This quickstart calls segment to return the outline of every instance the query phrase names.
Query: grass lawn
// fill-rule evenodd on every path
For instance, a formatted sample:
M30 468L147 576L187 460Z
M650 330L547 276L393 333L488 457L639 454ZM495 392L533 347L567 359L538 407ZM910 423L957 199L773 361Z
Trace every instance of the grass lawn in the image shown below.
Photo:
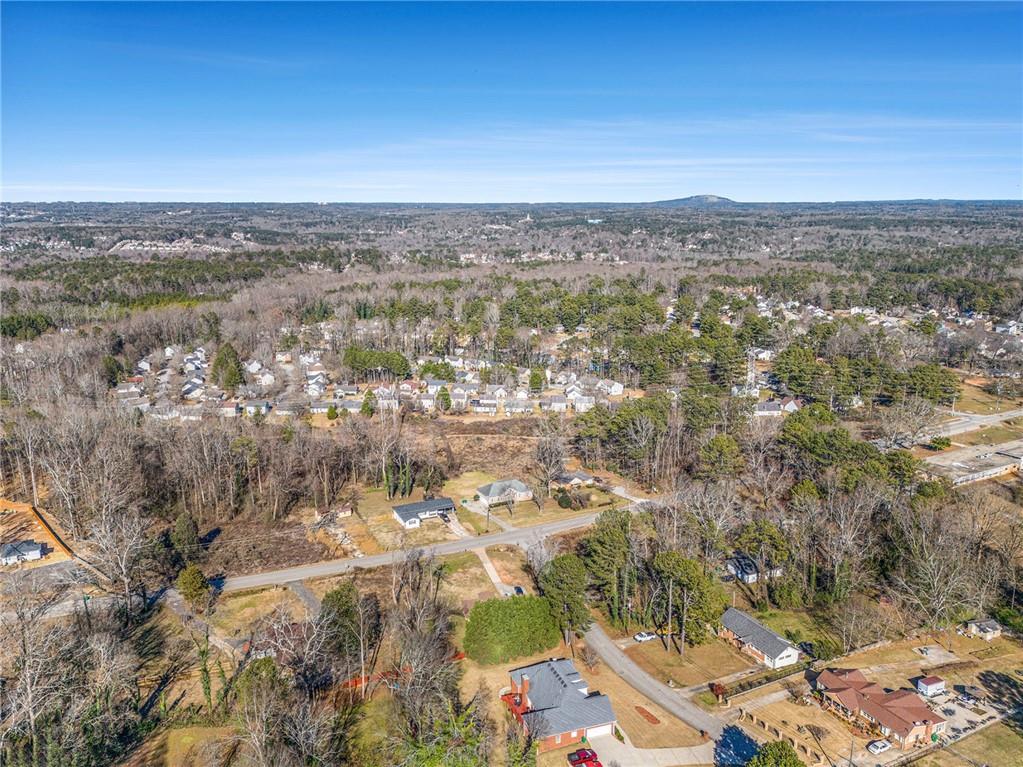
M829 632L807 612L799 611L770 609L763 611L757 611L753 613L754 617L769 628L793 642L797 643L807 641L818 643L824 639L831 639Z
M854 655L842 660L842 666L863 669L868 677L889 688L908 687L914 678L923 674L934 673L946 679L950 688L966 685L974 685L991 691L994 696L1019 698L1023 690L1023 678L1016 675L1016 671L1023 668L1023 647L1017 641L1004 636L989 643L979 639L953 635L951 644L954 657L948 662L930 660L914 650L920 646L940 644L934 637L923 637L912 640L902 640L880 648ZM948 638L942 635L940 645L947 647Z
M955 404L956 411L974 414L991 414L1016 409L1023 406L1023 400L1017 398L997 397L985 391L981 386L976 384L977 379L970 379L971 382L962 381L961 393ZM961 376L961 380L966 378Z
M612 508L612 503L622 506L625 502L598 489L589 488L585 491L590 495L590 502L581 509L562 509L553 498L546 499L541 510L532 501L515 504L510 512L506 506L497 506L491 509L492 516L498 517L517 527L526 527L543 523L558 519L563 519Z
M509 545L490 546L486 551L502 581L510 586L519 585L528 593L532 593L532 579L526 569L526 559L525 554L520 547Z
M917 767L975 767L978 763L1001 767L1023 767L1023 734L1004 723L996 723L952 745L925 757L916 763Z
M210 624L224 637L236 637L247 635L258 621L268 616L279 607L285 609L297 620L305 617L305 609L302 603L289 589L281 587L229 593L222 595L215 603L213 613L209 620Z
M686 647L685 655L680 657L677 651L666 652L660 639L631 646L626 650L626 654L642 668L659 680L667 682L670 678L676 686L687 687L710 682L737 672L757 667L753 659L740 653L721 639L713 638L701 645Z
M499 478L483 471L467 471L444 483L442 493L452 498L458 506L462 500L472 500L477 492L477 488L495 481Z
M439 558L443 564L445 576L442 585L442 592L450 596L456 607L466 611L476 602L500 596L496 588L486 573L477 555L471 551Z
M393 506L420 501L424 498L422 489L417 487L409 497L388 499L385 491L381 488L371 488L364 490L364 494L359 503L359 513L372 537L377 541L383 551L437 543L458 538L450 528L438 519L425 520L419 529L406 530L399 525L393 514Z
M479 515L463 507L459 506L456 510L456 515L461 525L477 535L482 535L486 533L486 519Z
M577 667L588 681L590 690L596 690L607 695L611 701L620 727L629 737L635 746L642 748L658 748L699 745L702 741L699 733L654 703L630 686L619 676L599 663L592 671L577 661ZM654 725L642 715L637 707L642 708L660 721Z
M993 444L1019 439L1023 436L1023 429L1011 421L1002 424L986 427L982 429L963 433L953 437L954 442L969 446Z

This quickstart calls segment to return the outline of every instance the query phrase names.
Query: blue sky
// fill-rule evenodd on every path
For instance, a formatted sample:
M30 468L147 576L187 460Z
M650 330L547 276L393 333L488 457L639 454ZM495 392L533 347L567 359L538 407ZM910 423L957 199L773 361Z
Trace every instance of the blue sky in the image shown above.
M6 200L532 201L644 201L707 193L751 201L918 198L1021 198L1023 189L1023 3L364 4L234 3L75 4L2 2L2 196Z

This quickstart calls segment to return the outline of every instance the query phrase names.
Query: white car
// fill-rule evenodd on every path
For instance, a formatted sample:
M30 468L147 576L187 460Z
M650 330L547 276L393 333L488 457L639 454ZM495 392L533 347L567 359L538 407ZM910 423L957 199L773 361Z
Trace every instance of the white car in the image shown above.
M634 641L638 643L642 643L656 639L656 634L647 631L643 631L638 633L633 636Z
M875 740L868 744L867 749L872 755L879 755L891 749L891 743L886 740Z

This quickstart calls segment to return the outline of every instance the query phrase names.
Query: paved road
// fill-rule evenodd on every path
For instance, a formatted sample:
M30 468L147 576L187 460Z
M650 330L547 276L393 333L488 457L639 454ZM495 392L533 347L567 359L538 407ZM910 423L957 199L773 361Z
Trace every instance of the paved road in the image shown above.
M1004 412L985 415L960 413L952 420L936 427L932 432L932 436L950 436L976 430L1016 418L1023 417L1023 408Z
M226 578L222 583L217 584L222 591L227 592L276 585L283 585L289 582L342 574L354 569L366 569L389 565L403 558L409 550L400 550L365 557L334 560L278 570ZM478 548L501 544L525 546L537 539L589 526L595 521L596 512L567 519L558 520L530 527L517 528L485 535L419 547L418 550L441 555L459 553Z
M604 663L631 686L693 728L707 732L716 739L721 736L725 723L682 696L679 690L673 689L662 683L641 668L625 654L603 630L599 625L593 624L585 635L587 645L598 653Z

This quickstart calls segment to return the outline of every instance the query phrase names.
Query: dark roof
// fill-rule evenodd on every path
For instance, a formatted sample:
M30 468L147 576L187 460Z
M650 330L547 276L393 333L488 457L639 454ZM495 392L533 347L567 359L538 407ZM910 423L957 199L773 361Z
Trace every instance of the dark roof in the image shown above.
M754 647L770 658L778 658L786 649L794 647L791 643L766 627L747 614L737 609L729 607L722 616L721 621L723 626L737 636L741 641Z
M400 505L393 507L394 513L404 521L417 517L434 514L445 511L451 511L455 508L454 503L451 498L443 497L444 498L427 499L422 501Z
M512 670L510 675L515 684L521 686L523 677L529 677L529 686L526 694L531 708L523 714L523 719L535 735L553 735L613 723L616 719L608 696L597 693L590 693L586 683L569 659L553 659Z

